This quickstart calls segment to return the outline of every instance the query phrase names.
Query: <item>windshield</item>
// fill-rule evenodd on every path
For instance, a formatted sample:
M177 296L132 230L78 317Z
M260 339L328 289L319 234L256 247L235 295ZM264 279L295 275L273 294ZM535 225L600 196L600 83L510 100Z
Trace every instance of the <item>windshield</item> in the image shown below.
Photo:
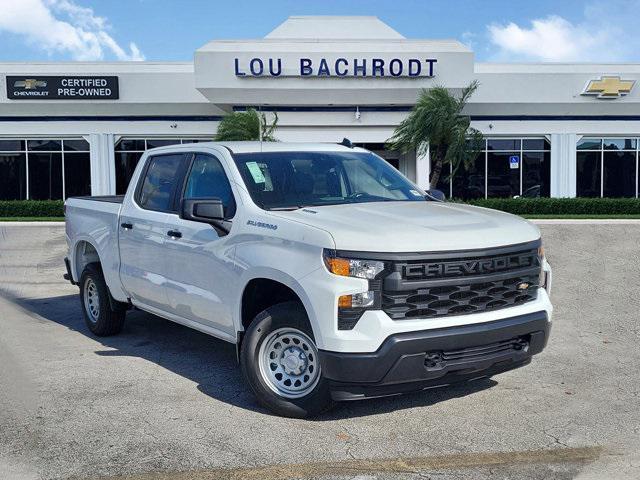
M316 206L355 203L393 201L425 201L425 193L413 184L380 157L368 152L267 152L261 153L234 154L234 158L250 194L255 203L265 209L292 209L307 206Z

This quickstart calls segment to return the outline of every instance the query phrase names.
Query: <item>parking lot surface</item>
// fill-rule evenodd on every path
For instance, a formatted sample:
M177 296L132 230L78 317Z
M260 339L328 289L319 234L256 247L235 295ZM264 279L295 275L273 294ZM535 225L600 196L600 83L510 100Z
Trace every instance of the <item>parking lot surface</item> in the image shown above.
M63 280L64 225L0 224L0 479L39 479L96 478L185 480L241 478L264 479L313 478L406 479L559 478L640 478L640 223L584 224L541 224L547 255L554 269L553 301L556 313L548 348L527 367L470 384L404 396L344 404L315 420L294 420L275 417L256 404L237 368L234 346L143 312L129 312L123 334L101 339L90 334L83 322L77 289Z

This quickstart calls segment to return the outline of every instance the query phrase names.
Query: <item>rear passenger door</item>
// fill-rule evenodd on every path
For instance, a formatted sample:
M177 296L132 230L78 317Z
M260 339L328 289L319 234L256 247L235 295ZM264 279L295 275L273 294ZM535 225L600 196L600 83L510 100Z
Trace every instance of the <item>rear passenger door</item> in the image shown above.
M175 235L165 239L165 258L170 312L182 318L214 329L223 336L232 339L235 332L232 319L232 299L237 297L238 282L232 259L233 247L233 230L227 235L217 232L210 224L181 219L176 211L170 221ZM218 198L222 201L226 218L231 221L237 209L231 186L222 163L223 159L208 153L195 153L190 168L184 183L184 198L193 199Z
M147 160L133 195L125 197L119 223L120 274L123 285L135 304L139 304L166 312L168 302L164 258L166 254L165 247L170 218L176 211L176 197L179 193L186 170L186 155L181 153L151 155Z

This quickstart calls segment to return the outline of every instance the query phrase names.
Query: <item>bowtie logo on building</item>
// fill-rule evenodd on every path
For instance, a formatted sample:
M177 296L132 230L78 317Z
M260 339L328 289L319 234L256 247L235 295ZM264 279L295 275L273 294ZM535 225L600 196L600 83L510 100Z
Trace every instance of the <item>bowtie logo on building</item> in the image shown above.
M43 88L47 86L47 82L43 80L29 79L22 80L14 82L14 88L23 88L26 90L34 90L38 88Z
M618 76L603 76L599 79L590 80L583 93L583 95L594 95L601 99L609 99L618 98L629 93L632 89L635 83L633 80L623 80Z

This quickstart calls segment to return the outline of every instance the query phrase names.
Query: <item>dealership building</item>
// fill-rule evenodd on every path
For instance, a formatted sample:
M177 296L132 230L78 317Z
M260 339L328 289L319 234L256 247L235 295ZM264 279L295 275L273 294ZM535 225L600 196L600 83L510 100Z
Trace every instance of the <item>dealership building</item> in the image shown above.
M193 62L108 62L0 63L0 199L59 199L77 195L123 193L139 158L146 149L169 144L212 140L223 115L253 107L279 119L275 137L284 142L340 142L344 137L375 152L426 189L431 166L429 156L387 151L385 142L412 107L421 91L439 85L457 93L475 79L481 84L464 111L485 137L484 148L470 168L443 175L438 187L449 196L463 198L526 196L576 197L637 197L640 126L640 64L477 63L471 50L456 40L425 40L407 39L375 17L291 17L262 39L213 41L196 50Z

